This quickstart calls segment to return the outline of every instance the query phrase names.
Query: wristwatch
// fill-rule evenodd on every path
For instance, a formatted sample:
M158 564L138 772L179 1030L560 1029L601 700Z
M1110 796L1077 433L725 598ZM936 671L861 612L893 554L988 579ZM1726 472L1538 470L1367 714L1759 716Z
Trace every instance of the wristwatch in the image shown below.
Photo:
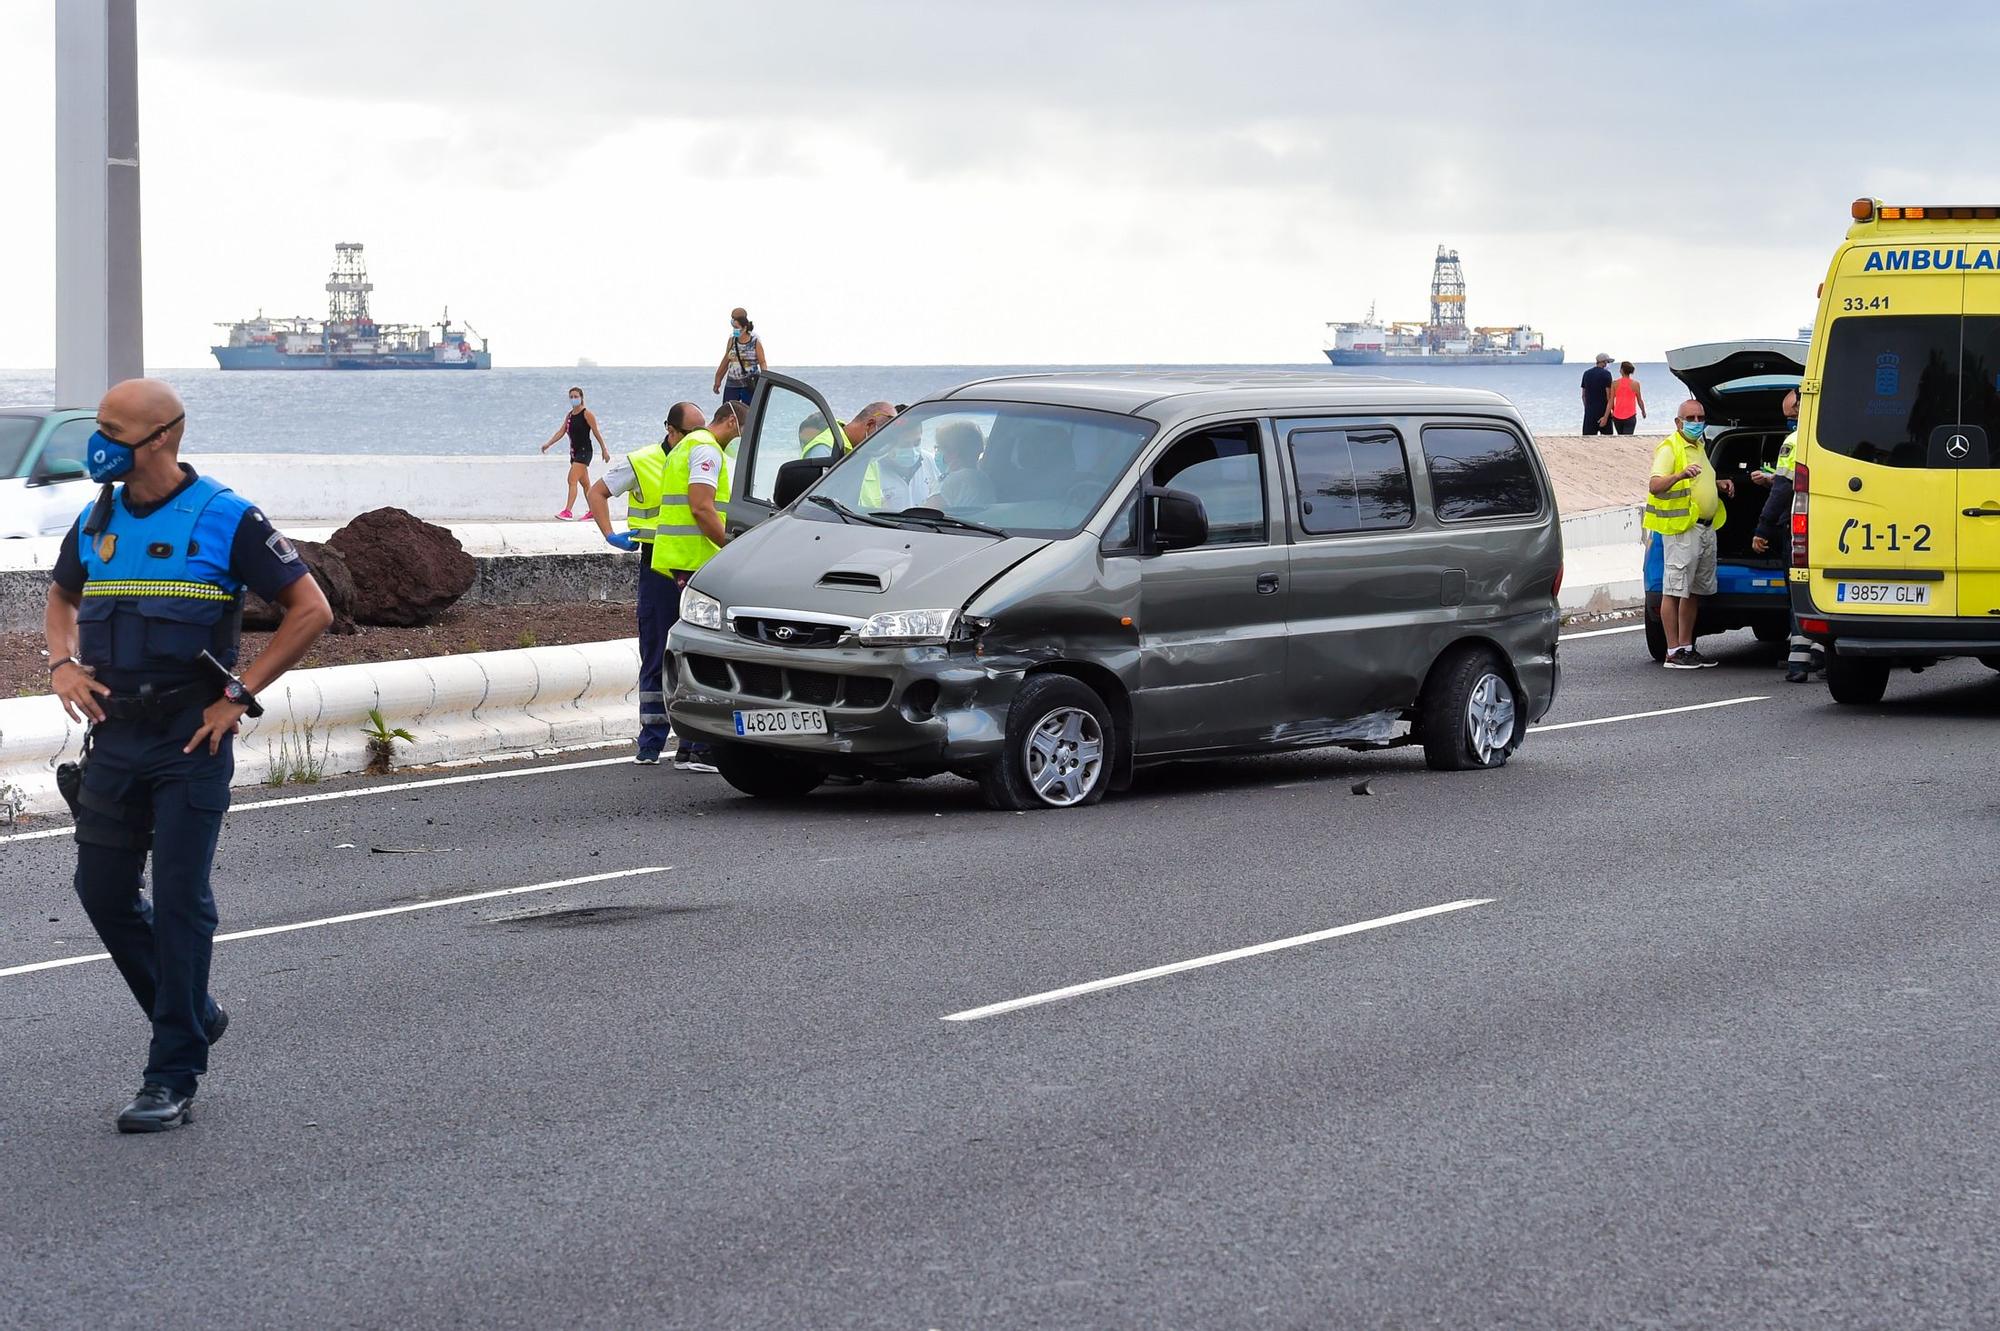
M224 687L222 695L223 699L235 705L244 707L248 716L261 717L263 710L255 695L238 679L232 677Z

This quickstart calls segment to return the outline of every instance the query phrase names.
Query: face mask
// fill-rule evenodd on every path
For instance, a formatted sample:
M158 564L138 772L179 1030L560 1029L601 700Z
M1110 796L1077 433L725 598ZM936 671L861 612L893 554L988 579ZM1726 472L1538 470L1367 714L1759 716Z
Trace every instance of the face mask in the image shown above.
M730 327L730 337L740 340L745 334L744 330L733 325Z
M1786 418L1787 431L1797 431L1798 422L1796 417L1790 417Z
M88 473L92 481L102 483L115 481L131 471L135 463L135 448L118 441L112 440L98 430L90 436L86 461Z
M1705 429L1705 421L1688 421L1681 424L1680 429L1683 437L1691 441L1700 440L1703 436Z
M572 408L581 407L583 400L581 397L572 396L569 400Z
M891 457L898 468L906 471L914 469L918 461L918 450L912 447L894 449Z

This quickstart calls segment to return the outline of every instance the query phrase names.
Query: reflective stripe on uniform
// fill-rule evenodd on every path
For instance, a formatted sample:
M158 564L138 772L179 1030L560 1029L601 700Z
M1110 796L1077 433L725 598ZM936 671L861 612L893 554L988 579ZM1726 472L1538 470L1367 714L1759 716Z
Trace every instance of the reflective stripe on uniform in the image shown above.
M110 581L92 580L86 582L82 594L85 598L108 597L143 597L226 601L235 599L234 592L212 584L188 582L133 580Z

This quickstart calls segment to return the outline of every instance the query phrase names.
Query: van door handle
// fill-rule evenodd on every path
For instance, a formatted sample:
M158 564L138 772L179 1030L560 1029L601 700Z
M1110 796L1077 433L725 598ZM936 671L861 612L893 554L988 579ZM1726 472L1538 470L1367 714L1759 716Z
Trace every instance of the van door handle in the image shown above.
M2000 517L2000 507L1986 507L1984 508L1966 508L1962 510L1962 515L1966 517L1978 518L1985 517Z
M1257 578L1256 587L1258 594L1274 594L1280 590L1280 576L1276 573L1260 573Z

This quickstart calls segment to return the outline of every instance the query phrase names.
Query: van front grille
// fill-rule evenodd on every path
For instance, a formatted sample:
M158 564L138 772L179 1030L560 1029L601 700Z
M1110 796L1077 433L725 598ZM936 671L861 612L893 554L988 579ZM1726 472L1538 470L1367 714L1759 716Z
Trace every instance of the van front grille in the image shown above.
M687 654L682 660L689 674L704 687L752 698L814 706L873 710L886 706L893 688L890 679L779 667L765 664L729 660L701 654Z

